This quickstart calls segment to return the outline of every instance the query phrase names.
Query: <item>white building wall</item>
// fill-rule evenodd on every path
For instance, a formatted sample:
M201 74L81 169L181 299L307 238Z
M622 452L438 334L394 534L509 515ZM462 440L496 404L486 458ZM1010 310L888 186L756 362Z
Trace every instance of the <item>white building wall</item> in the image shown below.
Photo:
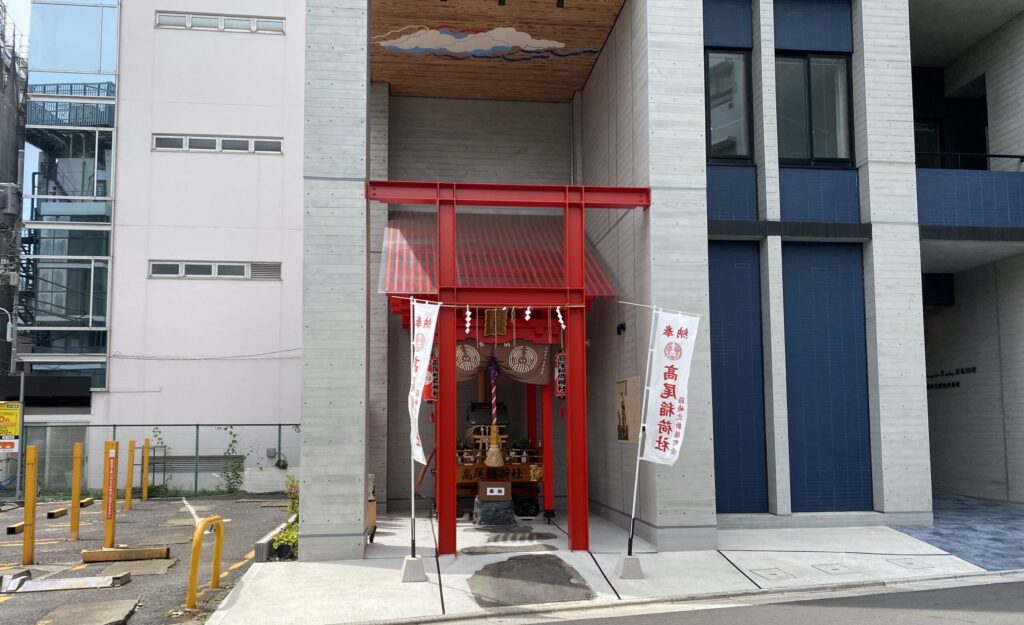
M988 110L988 128L989 154L1024 154L1024 112L1020 106L1024 98L1024 79L1022 79L1021 66L1024 61L1024 12L1008 22L947 67L945 71L945 85L947 94L952 94L964 86L984 76ZM990 164L991 169L1014 171L1024 171L1024 164L1012 159L993 159Z
M286 36L156 29L155 10L209 12L209 4L195 0L143 1L122 5L114 234L111 306L109 392L94 394L95 423L295 423L299 421L300 324L302 201L301 195L304 10L299 4L278 0L231 0L217 4L216 10L231 14L275 16L287 19ZM254 261L282 262L282 281L179 280L147 278L149 260ZM155 152L151 149L153 133L284 137L284 154L269 155ZM252 358L226 360L222 357L261 354Z

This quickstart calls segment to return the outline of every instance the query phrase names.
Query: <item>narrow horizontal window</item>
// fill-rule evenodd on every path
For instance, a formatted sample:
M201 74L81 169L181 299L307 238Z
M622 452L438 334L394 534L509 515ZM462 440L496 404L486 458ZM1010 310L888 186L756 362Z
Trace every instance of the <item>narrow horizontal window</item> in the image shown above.
M281 18L230 15L204 14L170 13L156 12L156 28L163 28L204 30L211 31L260 33L269 34L285 34L285 20Z
M188 150L217 150L217 138L211 138L189 137L188 142Z
M231 31L239 31L252 32L252 18L242 18L226 17L224 20L224 29Z
M151 263L150 268L150 276L178 276L181 272L181 267L179 263Z
M274 152L278 153L282 151L282 141L278 140L254 140L254 152Z
M173 14L157 13L157 27L182 28L187 28L187 16L182 14Z
M218 30L220 27L220 18L215 16L205 16L193 15L191 18L191 28L198 29L205 29Z
M184 266L184 275L187 276L200 277L213 276L213 265L209 264L194 264L186 263Z
M256 19L256 30L259 32L280 33L284 33L284 20Z
M184 137L172 137L156 136L154 139L154 149L165 149L180 150L184 148Z
M217 152L242 153L282 153L283 139L277 139L245 137L190 136L178 135L153 135L153 146L154 150Z
M149 262L149 277L154 278L177 278L184 279L199 278L233 280L249 280L280 281L282 274L280 262L225 262L177 261L161 260Z
M246 265L242 264L217 264L217 277L233 277L244 278L246 275Z
M224 151L239 151L248 152L250 149L250 140L246 139L239 139L225 138L221 140L221 149Z

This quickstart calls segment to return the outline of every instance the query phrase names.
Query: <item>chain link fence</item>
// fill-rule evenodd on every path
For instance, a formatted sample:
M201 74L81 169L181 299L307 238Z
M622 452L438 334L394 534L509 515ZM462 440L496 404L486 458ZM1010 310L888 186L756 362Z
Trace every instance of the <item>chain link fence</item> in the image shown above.
M70 497L74 444L83 443L82 481L81 488L83 495L100 496L102 491L103 445L107 439L119 442L118 473L119 492L123 492L127 476L129 441L135 441L135 454L132 463L134 494L141 494L143 446L146 437L150 441L149 464L149 493L150 498L199 495L284 492L285 476L299 473L300 429L299 424L167 425L147 425L24 424L23 446L37 445L38 463L37 495L44 499L65 499ZM18 454L0 454L0 500L13 500L17 497Z

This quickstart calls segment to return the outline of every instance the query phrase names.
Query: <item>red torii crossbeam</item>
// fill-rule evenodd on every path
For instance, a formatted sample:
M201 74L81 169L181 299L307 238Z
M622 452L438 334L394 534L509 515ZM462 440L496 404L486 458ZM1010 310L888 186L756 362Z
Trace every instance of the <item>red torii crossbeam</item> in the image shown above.
M457 306L483 307L506 306L564 306L566 310L566 426L569 548L573 550L587 550L589 546L589 512L586 405L586 254L585 209L623 209L648 208L652 202L649 188L601 187L570 185L523 185L435 182L367 181L366 199L389 204L423 204L436 206L437 211L436 298L443 303L438 322L438 360L439 390L437 402L436 504L438 517L438 554L456 554L456 439L456 366ZM565 284L557 287L459 286L456 247L457 205L481 207L559 208L563 211Z

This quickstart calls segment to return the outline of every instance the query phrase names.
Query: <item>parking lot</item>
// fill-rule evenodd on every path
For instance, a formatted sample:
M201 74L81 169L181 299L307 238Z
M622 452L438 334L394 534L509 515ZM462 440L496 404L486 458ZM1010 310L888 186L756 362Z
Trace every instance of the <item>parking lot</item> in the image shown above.
M41 621L56 608L68 605L72 613L66 623L88 623L90 603L129 600L137 601L135 612L128 622L134 625L149 625L186 622L212 610L253 561L253 543L287 519L287 498L260 495L185 498L134 501L130 511L123 511L123 502L118 502L116 544L123 546L166 546L170 548L171 566L163 571L159 561L148 561L149 574L134 573L129 584L115 588L6 594L0 596L0 625L32 625ZM50 520L46 518L47 511L67 506L66 502L43 502L37 507L35 565L21 567L22 535L0 535L0 574L9 574L23 568L30 569L34 580L111 575L109 562L82 564L81 550L102 548L103 538L102 501L95 504L81 510L80 541L69 541L70 520L68 516ZM198 613L183 613L192 537L196 519L219 514L225 521L221 588L210 591L209 586L214 540L212 533L205 536L200 574ZM7 527L23 520L24 509L18 508L0 513L0 526Z

